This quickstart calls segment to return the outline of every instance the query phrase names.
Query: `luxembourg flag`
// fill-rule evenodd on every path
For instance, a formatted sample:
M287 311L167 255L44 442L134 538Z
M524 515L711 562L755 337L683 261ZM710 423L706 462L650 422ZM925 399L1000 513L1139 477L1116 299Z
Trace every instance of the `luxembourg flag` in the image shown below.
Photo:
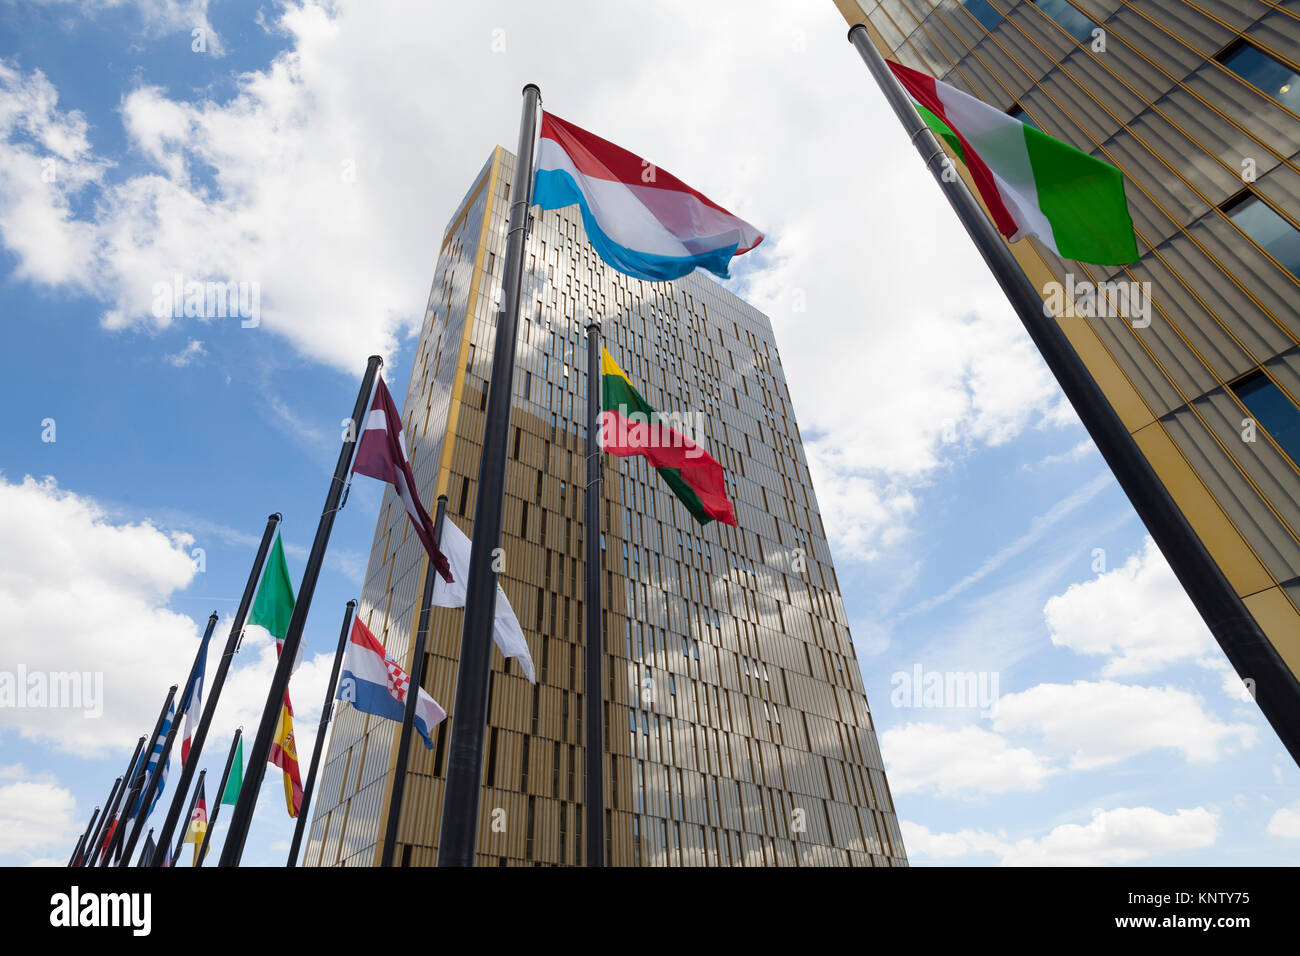
M549 113L543 112L536 154L532 202L547 211L578 204L588 239L605 263L626 274L646 281L669 281L702 267L726 279L731 258L753 249L765 238L757 229L666 172L626 150Z
M383 647L357 616L353 624L343 663L336 698L350 703L359 711L398 722L403 721L409 678L406 672L395 662L387 658ZM413 726L430 750L434 745L429 732L447 716L445 712L422 687L419 691Z

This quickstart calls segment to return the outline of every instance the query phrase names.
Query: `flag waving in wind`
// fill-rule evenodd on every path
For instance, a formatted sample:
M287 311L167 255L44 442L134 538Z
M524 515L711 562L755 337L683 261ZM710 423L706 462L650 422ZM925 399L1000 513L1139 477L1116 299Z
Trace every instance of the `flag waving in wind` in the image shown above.
M765 238L757 229L673 176L634 154L552 114L543 112L536 156L532 202L546 211L578 204L589 242L605 262L622 273L648 281L669 281L701 268L727 278L730 260L756 247Z
M919 113L933 132L953 149L966 167L997 228L1011 243L1032 234L1061 257L1099 265L1121 265L1138 261L1139 255L1120 170L1108 163L1080 151L970 95L911 68L887 60L890 69L916 105Z
M202 694L208 648L212 631L210 627L203 637L193 683L187 687L181 705L185 717L184 732L181 747L181 765L187 763L190 750L196 713L202 713Z
M382 376L377 376L372 402L358 441L352 468L353 473L364 475L392 484L403 503L414 530L424 546L432 563L444 580L451 581L451 571L446 557L439 549L431 519L418 497L416 481L408 458L400 416Z
M453 579L450 583L440 580L434 582L432 605L442 607L464 607L467 599L466 582L469 576L471 541L447 514L442 524L442 543L453 571ZM493 640L504 657L517 660L526 679L536 684L536 671L521 626L503 589L498 583L495 605Z
M247 619L249 625L258 625L270 632L276 641L277 658L280 654L288 629L295 603L294 593L284 554L281 538L277 535L269 553L257 593ZM283 772L287 810L290 816L296 818L301 804L303 792L293 735L292 706L286 687L282 708L268 757L269 762L281 768Z
M409 677L402 667L387 657L383 646L357 616L354 621L341 668L336 699L351 703L358 711L399 722L403 722L406 697L409 692ZM445 711L423 688L419 688L413 726L430 750L434 746L431 736L432 728L445 718Z
M194 844L192 866L197 866L199 862L199 852L207 829L208 817L204 784L201 780L198 790L188 829L182 842Z

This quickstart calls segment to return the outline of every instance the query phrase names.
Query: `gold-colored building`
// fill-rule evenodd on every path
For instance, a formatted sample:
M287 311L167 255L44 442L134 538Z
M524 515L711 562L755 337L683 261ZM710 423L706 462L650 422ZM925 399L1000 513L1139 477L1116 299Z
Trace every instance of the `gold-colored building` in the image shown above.
M1142 259L1129 267L1099 267L1060 259L1032 238L1010 247L1037 289L1121 280L1151 295L1146 316L1088 316L1057 308L1057 320L1084 365L1241 603L1280 657L1277 686L1289 700L1258 701L1298 760L1300 701L1294 682L1300 666L1300 243L1300 7L1255 0L835 0L848 25L864 24L881 54L957 87L1122 170ZM864 68L864 92L873 84Z
M697 275L671 283L644 283L609 270L590 249L576 208L537 214L528 237L505 504L502 584L524 629L539 676L534 687L494 651L478 855L479 865L577 864L583 860L583 497L585 478L585 323L600 317L607 346L650 403L664 413L698 414L707 422L702 443L725 467L739 527L698 526L642 459L606 459L603 503L607 860L613 865L906 865L906 857L783 371L768 319L711 280ZM414 468L425 505L446 493L449 517L470 535L514 157L497 147L446 229L402 412ZM395 761L397 724L340 706L316 793L305 865L375 865L379 860ZM431 615L425 687L451 714L437 729L433 751L415 739L395 857L400 865L433 865L436 854L463 610L434 608ZM427 558L391 488L384 497L358 614L408 671Z

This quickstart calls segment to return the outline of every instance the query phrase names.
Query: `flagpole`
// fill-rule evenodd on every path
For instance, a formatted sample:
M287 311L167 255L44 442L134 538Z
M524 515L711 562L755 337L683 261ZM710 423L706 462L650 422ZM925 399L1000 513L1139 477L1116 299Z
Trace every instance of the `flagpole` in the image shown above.
M603 464L599 436L599 423L601 408L601 323L593 317L586 327L588 343L587 412L587 481L584 498L585 573L584 577L586 622L585 667L585 828L586 866L603 867L605 851L604 820L604 771L602 655L601 520L600 511L603 494Z
M498 312L490 387L478 477L464 619L439 838L438 866L473 866L476 852L485 730L488 714L488 690L497 581L495 565L500 542L520 298L531 195L536 119L541 90L530 83L523 88L523 105L508 221L506 257L503 266L503 308Z
M241 642L244 625L275 533L282 517L278 512L269 516L249 575L234 618L228 638L205 702L203 712L191 742L190 754L193 759L184 765L163 826L159 833L158 846L150 865L157 867L162 865L166 848L179 821L181 809L216 711L217 703L233 660Z
M108 800L102 805L102 813L95 822L88 834L78 856L74 857L69 866L84 867L93 853L100 833L103 827L103 823L112 806L123 778L119 775L111 788Z
M242 736L242 726L235 731L217 794L217 798L210 812L207 826L199 854L198 867L203 865L213 830L222 805L222 800L229 778Z
M170 858L173 865L183 846L191 825L194 811L198 797L202 789L206 772L206 768L200 772L192 794L187 813L187 823L185 828L179 835Z
M353 455L367 411L367 406L382 360L380 356L374 354L369 359L350 421L348 435L343 442L308 559L251 752L246 763L246 776L232 816L230 831L224 845L219 863L221 867L237 866L241 859L256 801L265 773L273 737L303 633L305 622L347 478Z
M308 773L304 787L302 799L286 866L295 867L307 819L319 762L322 753L325 733L332 717L333 701L341 663L357 603L355 599L347 602L331 674L325 693L325 697Z
M76 865L79 856L84 849L100 813L101 807L96 805L85 830L84 830L77 843L67 865L70 867Z
M98 866L101 852L107 850L106 846L100 847L101 832L106 843L113 823L135 770L135 764L144 745L146 737L140 736L134 752L123 775L119 779L119 785L106 808L95 833L93 854L89 862L89 866Z
M205 663L208 644L218 620L218 614L213 610L209 619L186 682L181 704L170 726L157 762L148 782L141 805L143 809L150 806L159 787L162 783L173 745L185 712L193 703L192 697L201 666ZM131 859L148 812L143 812L138 818L124 852L124 861Z
M154 828L151 827L146 836L143 850L140 858L135 865L141 867L146 865L146 859L150 854L148 853L150 842L153 838Z
M403 803L408 761L419 694L425 675L425 652L435 581L439 574L430 560L427 564L420 607L415 643L412 650L412 658L402 726L400 733L380 866L392 867L400 816ZM434 528L434 538L441 542L448 497L443 494L438 496Z
M179 685L171 685L165 699L152 732L148 737L147 751L142 751L136 768L132 775L126 802L127 815L114 833L109 847L110 851L119 850L123 846L125 831L138 814L130 814L131 808L137 806L136 802L143 788L145 773L154 744L158 739L163 724ZM138 807L139 813L146 813L146 808L141 800ZM100 866L106 866L108 862L101 862ZM117 862L120 866L120 855Z
M872 41L864 24L855 24L848 35L935 178L1127 497L1237 673L1255 680L1252 696L1293 758L1300 764L1300 682L1259 626L1208 551L1074 349L1060 324L1046 310L1041 296L960 176L944 176L945 153L938 139L922 119Z

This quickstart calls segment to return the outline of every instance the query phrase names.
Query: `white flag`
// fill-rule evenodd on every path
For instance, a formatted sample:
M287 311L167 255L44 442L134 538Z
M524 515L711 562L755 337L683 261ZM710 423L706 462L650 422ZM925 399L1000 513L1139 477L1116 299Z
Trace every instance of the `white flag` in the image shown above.
M471 545L470 540L448 516L444 516L439 547L448 560L451 568L453 580L450 584L440 577L435 577L432 605L443 607L464 607L466 602ZM522 629L506 595L498 584L493 631L494 642L504 657L517 659L525 677L532 683L536 683L535 668Z

